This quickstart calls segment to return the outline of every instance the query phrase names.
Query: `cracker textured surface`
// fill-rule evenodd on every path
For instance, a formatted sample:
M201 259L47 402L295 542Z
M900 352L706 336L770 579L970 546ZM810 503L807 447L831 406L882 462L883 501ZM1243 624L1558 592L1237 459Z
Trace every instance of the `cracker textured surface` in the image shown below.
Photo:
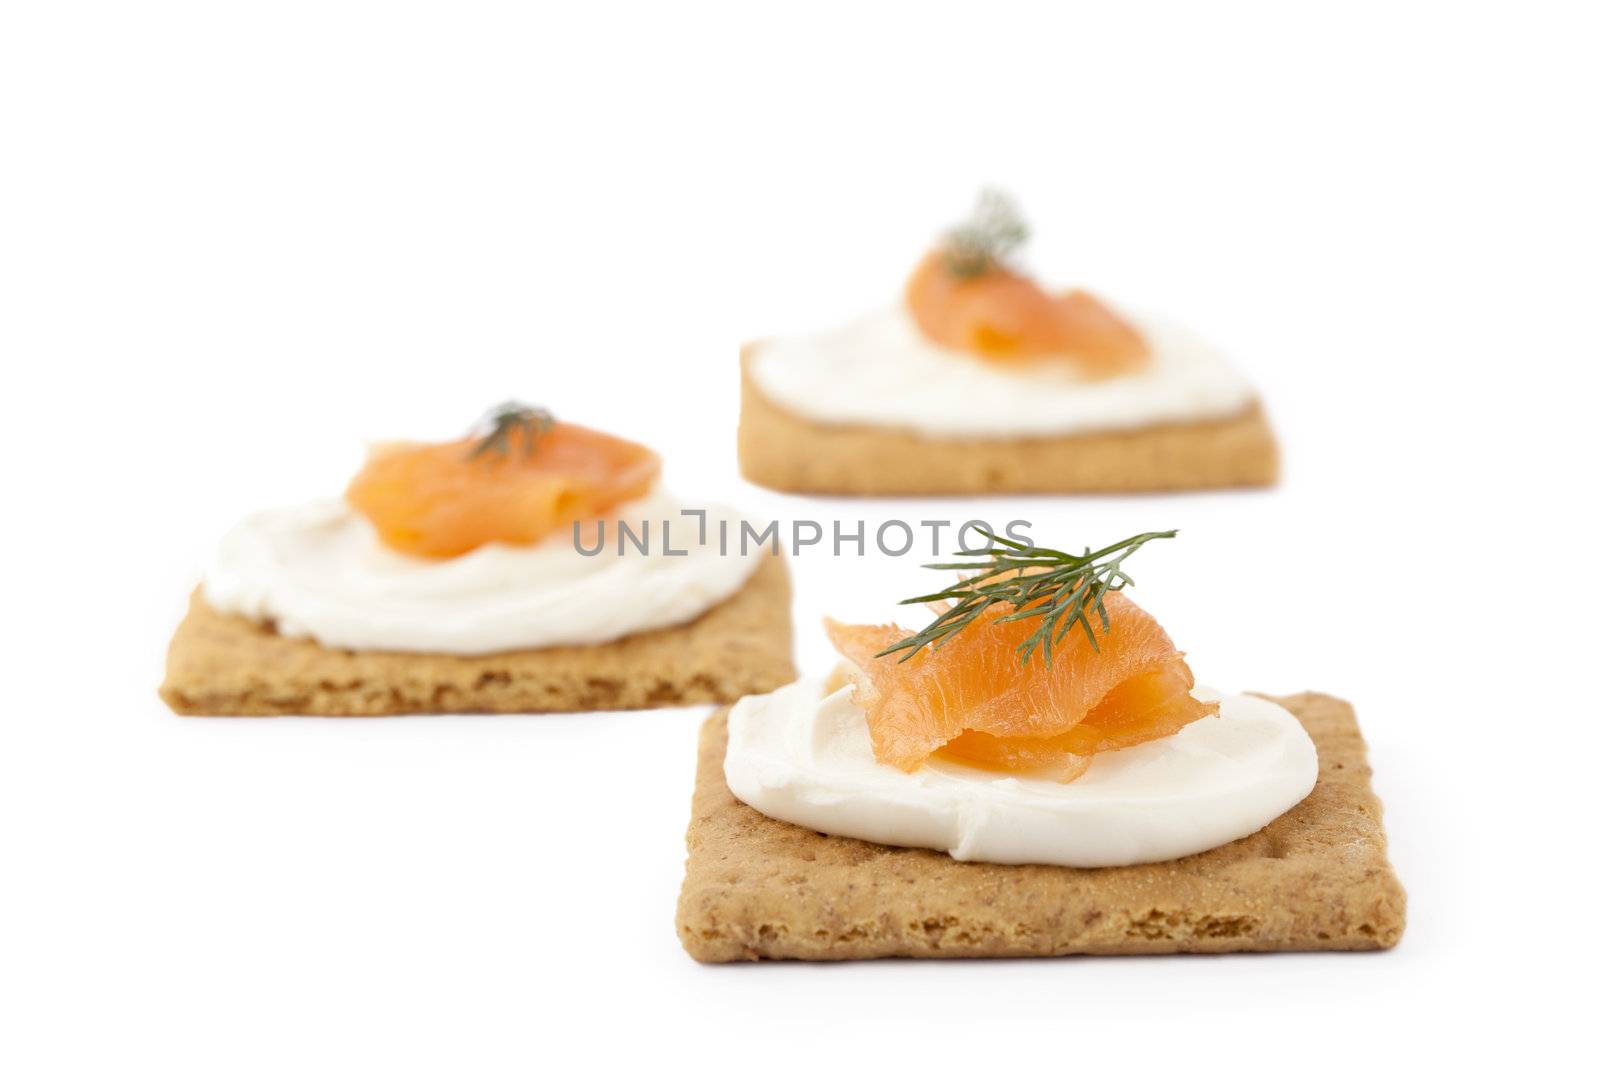
M329 648L309 639L282 637L270 626L213 610L197 590L171 644L161 696L178 713L196 715L310 715L351 716L464 711L511 712L617 709L727 702L746 694L765 692L793 680L789 577L783 558L763 558L744 587L694 620L597 645L543 648L480 656L356 651Z
M741 356L742 391L738 444L741 471L750 481L785 492L848 495L927 495L1005 493L1082 493L1190 490L1271 485L1277 481L1279 450L1259 404L1234 417L1120 431L1007 438L940 437L887 427L821 423L785 409L761 392L749 373L750 347Z
M705 962L762 959L842 960L881 957L1003 957L1388 948L1398 942L1404 926L1405 894L1388 862L1380 803L1372 791L1364 744L1351 705L1328 695L1306 693L1273 699L1301 719L1319 750L1319 780L1307 799L1250 837L1177 861L1098 869L963 863L929 850L885 846L820 833L766 817L736 799L728 789L722 769L727 740L726 708L713 714L703 726L688 842L689 858L677 916L679 936L692 957Z

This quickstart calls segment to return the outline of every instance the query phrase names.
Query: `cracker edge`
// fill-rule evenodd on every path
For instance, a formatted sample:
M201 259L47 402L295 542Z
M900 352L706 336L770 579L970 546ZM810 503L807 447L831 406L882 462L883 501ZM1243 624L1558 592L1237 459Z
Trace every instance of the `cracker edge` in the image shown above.
M958 494L1100 493L1150 492L1263 487L1277 484L1279 473L1279 448L1259 401L1236 417L1118 431L1008 438L961 438L932 436L895 428L818 422L785 408L760 390L748 369L758 342L745 345L740 354L741 398L737 443L741 473L750 481L775 490L800 494L908 496Z
M725 702L786 684L796 677L792 656L791 581L782 554L763 559L742 588L692 621L596 645L524 650L476 657L331 649L309 639L284 638L267 626L210 609L197 589L170 643L159 695L177 714L197 716L373 716L451 712L502 713L637 709Z
M764 959L839 960L894 957L984 958L1388 949L1399 943L1405 927L1406 894L1388 860L1381 802L1372 790L1365 743L1351 705L1327 694L1305 692L1285 697L1265 696L1305 721L1319 752L1319 779L1311 797L1253 835L1198 855L1164 863L1085 871L1060 868L961 863L941 853L876 845L802 830L757 814L730 795L720 766L726 750L726 708L714 712L702 726L684 880L677 911L678 936L689 956L706 963ZM912 891L883 901L865 925L870 935L841 944L817 944L752 915L766 900L793 898L799 891L771 882L794 877L769 862L765 881L739 879L739 888L707 883L696 862L706 822L749 819L751 839L775 829L809 838L819 853L842 845L872 858L907 857L927 872L967 879L969 896L987 879L990 901L1015 891L1016 882L1035 890L1079 879L1134 883L1180 873L1180 868L1222 863L1224 876L1237 873L1243 860L1274 857L1274 834L1336 830L1344 823L1366 824L1359 865L1325 845L1321 849L1342 861L1329 868L1344 881L1332 885L1313 870L1313 893L1286 893L1267 908L1298 929L1292 937L1268 937L1202 925L1172 929L1173 915L1136 906L1124 918L1129 922L1119 935L1006 945L982 940L945 944L953 928L959 935L960 915L941 916L932 926L894 913L914 906ZM1318 793L1339 798L1316 822L1300 826ZM1218 879L1199 879L1191 875L1202 895L1218 896ZM755 870L763 857L758 849L745 864ZM1221 893L1245 893L1249 887L1222 886ZM1065 909L1067 893L1054 899ZM1305 907L1310 898L1320 910Z

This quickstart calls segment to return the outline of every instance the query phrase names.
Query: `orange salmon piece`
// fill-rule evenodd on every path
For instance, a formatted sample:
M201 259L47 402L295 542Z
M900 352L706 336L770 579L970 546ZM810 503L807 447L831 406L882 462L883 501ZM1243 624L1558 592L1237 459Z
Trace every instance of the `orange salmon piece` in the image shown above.
M383 544L405 554L433 559L453 558L490 543L529 545L570 524L598 516L627 501L644 495L660 474L660 458L642 445L570 423L558 422L528 441L529 428L514 429L503 451L472 456L484 438L472 437L440 444L402 444L376 448L346 490L346 500L373 523Z
M1029 278L996 264L976 275L960 276L950 270L943 250L935 250L923 259L908 281L905 296L908 308L922 333L933 342L998 362L1027 361L1051 356L1069 360L1092 377L1105 377L1137 370L1149 363L1149 347L1137 331L1091 294L1078 289L1053 297Z
M1030 634L1033 621L991 624L1010 612L999 606L952 635L939 648L925 648L903 663L898 653L879 658L878 652L911 634L897 626L850 626L826 619L825 627L836 649L862 673L854 698L864 709L876 759L906 771L914 770L935 754L993 770L1054 775L1065 781L1082 773L1092 755L1165 737L1218 709L1191 697L1193 674L1160 624L1121 593L1105 596L1110 632L1097 633L1098 653L1077 627L1055 646L1050 664L1037 652L1023 664L1016 646Z

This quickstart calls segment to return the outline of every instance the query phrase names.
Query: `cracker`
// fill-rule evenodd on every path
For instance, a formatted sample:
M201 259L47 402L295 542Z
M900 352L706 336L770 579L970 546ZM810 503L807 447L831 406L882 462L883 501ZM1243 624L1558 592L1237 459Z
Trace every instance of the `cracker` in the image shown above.
M764 816L732 796L721 770L727 742L726 709L714 713L702 729L688 844L687 872L677 912L678 934L690 955L704 963L765 958L823 960L887 957L1007 957L1388 948L1399 940L1404 924L1405 895L1387 859L1380 803L1371 790L1364 743L1350 705L1328 695L1306 693L1274 700L1299 717L1318 746L1319 780L1306 800L1247 838L1180 860L1116 868L1082 869L959 862L942 853L825 835Z
M1080 493L1188 490L1272 485L1278 478L1278 449L1270 427L1258 403L1235 417L1126 430L1049 436L966 438L932 436L896 428L818 422L785 409L762 393L749 375L750 346L741 356L742 395L738 442L741 471L750 481L785 492L845 495L915 495L1025 493Z
M170 646L161 696L177 713L195 715L302 715L357 716L464 711L513 712L618 709L725 702L785 685L795 677L791 654L790 585L782 556L762 560L743 589L686 624L630 635L605 644L534 649L479 656L341 650L307 639L282 637L269 625L213 610L197 590Z

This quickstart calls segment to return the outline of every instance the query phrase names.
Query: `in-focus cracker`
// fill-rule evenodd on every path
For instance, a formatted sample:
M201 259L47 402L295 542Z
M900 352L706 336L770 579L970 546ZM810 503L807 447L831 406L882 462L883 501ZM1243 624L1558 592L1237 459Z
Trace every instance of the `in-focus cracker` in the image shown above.
M1125 431L989 439L943 437L884 427L821 423L785 409L761 392L750 375L751 345L741 355L742 396L738 438L740 469L750 481L785 492L848 495L926 495L1016 493L1083 493L1191 490L1272 485L1278 478L1278 450L1271 429L1258 404L1231 418L1162 425Z
M353 651L329 648L311 640L282 637L269 626L213 610L197 590L171 644L161 696L177 713L195 715L259 716L288 714L346 716L465 711L510 712L616 709L726 702L747 694L765 692L794 680L789 579L783 558L765 557L742 589L695 619L680 625L626 636L606 644L525 650L481 656Z
M1096 869L963 863L929 850L890 847L822 834L766 817L733 797L721 770L727 742L726 709L714 713L703 727L688 842L687 872L676 915L679 935L690 956L705 962L762 959L842 960L881 957L1007 957L1388 948L1398 942L1404 926L1405 894L1388 862L1380 803L1372 791L1363 740L1350 705L1328 695L1306 693L1274 700L1298 716L1319 752L1319 781L1308 798L1254 835L1191 857L1155 864Z

